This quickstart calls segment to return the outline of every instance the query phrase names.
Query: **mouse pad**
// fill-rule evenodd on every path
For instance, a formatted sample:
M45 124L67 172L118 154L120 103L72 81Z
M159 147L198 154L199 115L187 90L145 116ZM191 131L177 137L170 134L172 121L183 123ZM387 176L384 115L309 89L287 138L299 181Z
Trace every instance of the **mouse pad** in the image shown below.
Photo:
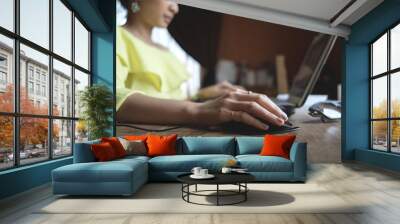
M261 130L251 126L242 123L234 122L228 122L230 123L225 123L219 126L218 126L211 128L212 130L217 131L222 131L228 133L234 134L253 135L277 134L281 134L293 132L298 130L300 128L299 127L286 124L282 126L278 126L270 125L270 128L267 130Z

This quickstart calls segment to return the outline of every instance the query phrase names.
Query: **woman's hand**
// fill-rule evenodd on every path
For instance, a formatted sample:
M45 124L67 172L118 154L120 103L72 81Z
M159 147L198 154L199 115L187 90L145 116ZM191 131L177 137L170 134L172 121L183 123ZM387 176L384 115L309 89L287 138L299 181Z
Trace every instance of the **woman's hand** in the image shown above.
M244 90L244 88L240 86L231 84L231 83L227 81L223 81L223 82L204 88L199 90L197 97L202 100L213 99L222 96L231 92L234 92L238 90Z
M286 114L265 95L239 89L237 89L215 99L199 103L189 101L162 99L148 96L138 93L130 95L121 106L117 112L117 121L125 123L134 123L162 125L193 125L206 126L217 125L225 122L234 121L240 122L263 130L267 130L270 124L281 126L287 119Z
M236 121L264 130L268 130L270 124L282 126L287 119L287 115L274 103L265 95L237 89L215 99L200 103L193 104L191 110L194 120L193 122L201 125L215 125L226 122L232 121Z

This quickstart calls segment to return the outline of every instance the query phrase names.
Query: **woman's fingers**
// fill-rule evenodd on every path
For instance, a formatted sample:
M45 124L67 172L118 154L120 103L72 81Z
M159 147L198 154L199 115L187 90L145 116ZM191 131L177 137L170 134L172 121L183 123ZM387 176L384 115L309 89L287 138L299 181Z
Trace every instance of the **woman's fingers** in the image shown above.
M223 119L227 121L234 121L246 124L262 130L266 130L270 127L268 125L262 122L256 118L252 116L248 113L244 111L236 111L225 109L222 113Z
M254 101L240 101L232 99L225 99L224 103L227 108L234 111L243 111L248 113L249 114L269 123L280 126L284 124L284 120L269 111L256 102Z
M232 85L236 88L234 89L245 91L247 90L243 87L238 85Z
M263 107L278 117L279 117L285 121L288 119L287 115L270 99L266 95L254 93L247 91L240 90L232 93L231 92L231 96L235 99L239 100L240 101L249 101L256 102Z
M224 89L228 90L228 92L239 91L237 90L244 91L245 91L245 88L239 85L235 85L230 83L230 82L225 81L221 83L220 86Z
M234 91L226 92L225 94L213 100L200 104L201 106L197 114L203 114L205 119L202 119L202 123L206 124L207 123L211 125L225 122L234 121L240 122L257 128L263 130L270 128L267 124L282 126L287 118L286 114L265 95L253 93L249 91L245 91L241 89L237 89ZM233 86L224 84L228 86L225 90L229 90Z
M233 92L241 88L238 88L238 86L233 85L229 83L223 83L222 85L221 83L221 88L226 91L229 92Z

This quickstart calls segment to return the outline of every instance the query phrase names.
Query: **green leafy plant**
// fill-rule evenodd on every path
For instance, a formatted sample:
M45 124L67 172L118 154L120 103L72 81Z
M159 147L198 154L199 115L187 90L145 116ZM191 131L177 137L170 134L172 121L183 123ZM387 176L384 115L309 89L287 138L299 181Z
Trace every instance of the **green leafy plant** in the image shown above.
M106 131L112 126L113 101L113 97L112 93L109 88L104 85L100 84L95 84L85 88L80 94L80 100L79 105L82 110L82 115L81 117L88 129L88 136L90 140L108 136L110 134Z

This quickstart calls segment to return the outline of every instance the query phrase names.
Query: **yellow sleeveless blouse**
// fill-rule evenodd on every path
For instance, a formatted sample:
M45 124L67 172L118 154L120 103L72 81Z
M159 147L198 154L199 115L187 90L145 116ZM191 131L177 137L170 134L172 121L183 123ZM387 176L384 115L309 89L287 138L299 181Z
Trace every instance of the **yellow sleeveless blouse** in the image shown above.
M116 73L117 111L128 96L134 93L139 93L158 98L182 100L186 98L186 94L181 90L181 86L189 77L185 67L174 54L167 50L163 50L157 47L148 44L130 33L121 27L117 27L116 56Z

